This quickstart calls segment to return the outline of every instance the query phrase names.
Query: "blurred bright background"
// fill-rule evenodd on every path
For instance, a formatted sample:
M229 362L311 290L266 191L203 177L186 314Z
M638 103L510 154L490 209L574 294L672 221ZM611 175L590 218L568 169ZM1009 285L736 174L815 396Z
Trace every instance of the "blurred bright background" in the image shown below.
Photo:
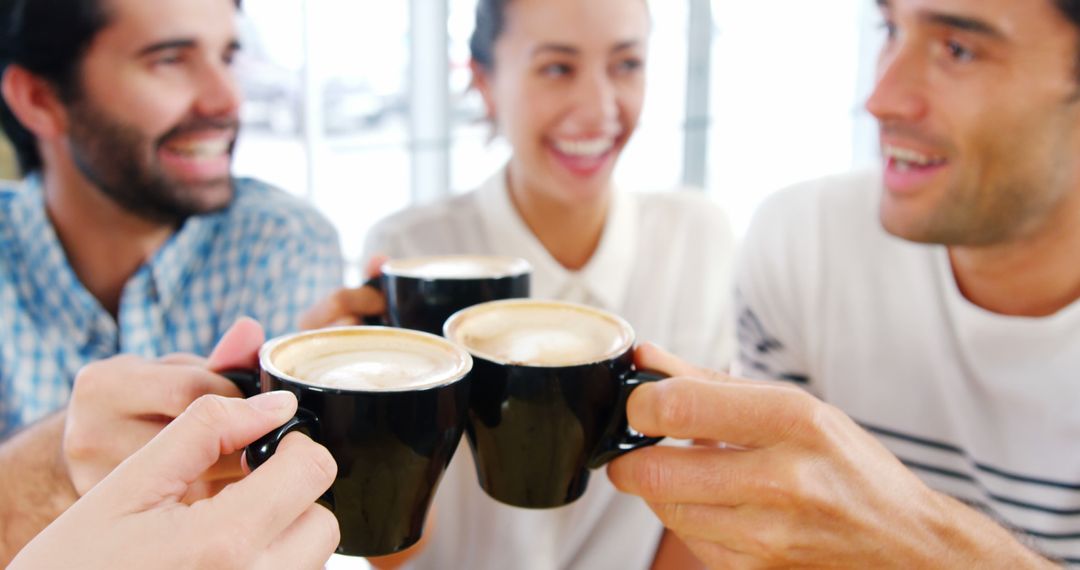
M468 40L473 24L475 0L245 0L241 26L244 54L237 65L246 98L242 111L244 127L236 153L235 173L258 177L314 202L338 227L350 265L349 282L359 280L358 260L366 231L381 217L406 206L475 187L502 165L509 151L484 122L479 96L469 91ZM876 129L861 106L873 80L874 53L879 39L876 9L872 0L831 0L825 3L794 0L654 0L650 2L654 25L649 62L647 99L640 127L615 172L621 191L661 191L688 186L702 189L728 209L737 232L744 232L754 209L769 193L795 182L874 163ZM0 173L13 174L9 155L0 150Z

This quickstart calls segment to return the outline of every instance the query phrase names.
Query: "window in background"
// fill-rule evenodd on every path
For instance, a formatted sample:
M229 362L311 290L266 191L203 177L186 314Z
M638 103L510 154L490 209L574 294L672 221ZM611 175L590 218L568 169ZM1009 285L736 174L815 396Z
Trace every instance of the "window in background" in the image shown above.
M401 2L386 3L375 0L309 0L283 3L272 0L249 0L244 3L244 57L238 68L246 96L243 112L244 130L236 153L236 173L254 175L309 198L337 227L354 282L366 232L377 220L408 204L410 193L407 78L409 67L409 3ZM271 88L262 89L263 77L272 75Z
M244 5L243 39L246 49L239 67L247 98L242 110L244 126L236 157L236 173L256 176L311 200L337 225L350 266L350 283L359 281L358 262L365 234L374 222L419 198L476 188L509 158L508 144L493 135L478 95L470 89L468 40L474 24L476 0L418 0L387 3L374 0L247 0ZM757 205L771 192L793 183L875 161L875 126L861 106L873 78L873 55L878 44L876 8L866 0L837 0L826 5L792 0L650 0L654 28L650 40L646 101L640 123L614 174L624 191L661 191L677 187L688 176L699 180L702 172L683 173L686 150L705 150L704 177L706 187L730 213L737 233L745 230ZM449 88L448 112L427 113L433 97L409 97L411 81L442 84L445 77ZM688 84L708 84L707 109L687 109ZM687 128L708 128L702 147L685 149ZM433 36L410 43L410 30L439 31L445 19L447 43ZM691 27L691 6L697 15L712 11L713 28ZM449 173L429 169L434 152L448 158ZM423 120L425 136L410 128L409 119ZM695 54L695 71L690 75L688 54Z
M283 3L266 0L249 0L245 5L238 23L242 48L235 64L244 97L240 113L242 126L234 158L234 173L243 176L253 176L300 196L308 196L307 158L303 139L305 118L303 73L304 59L303 10L303 2Z
M314 134L312 177L316 190L314 197L316 205L328 215L339 231L345 256L351 262L359 260L367 230L381 218L408 205L410 191L407 80L409 68L409 3L374 0L307 0L309 8L309 61L318 86L322 129Z
M749 223L754 210L769 193L793 183L851 169L856 163L853 142L857 118L863 114L858 75L865 67L859 49L866 36L862 27L865 0L834 0L825 4L798 0L713 0L714 19L717 24L713 45L709 186L714 195L729 210L737 232L741 234Z
M486 118L482 100L478 93L470 88L472 76L469 66L471 56L469 42L475 23L476 0L449 0L448 24L449 44L449 77L451 98L450 115L451 142L450 189L454 192L466 192L479 186L509 159L511 151L509 145L500 137L494 136L493 127Z
M614 173L615 181L620 189L632 191L666 191L678 187L682 182L684 128L686 121L687 55L688 46L689 1L656 0L649 2L653 25L647 62L646 98L637 130L624 151Z

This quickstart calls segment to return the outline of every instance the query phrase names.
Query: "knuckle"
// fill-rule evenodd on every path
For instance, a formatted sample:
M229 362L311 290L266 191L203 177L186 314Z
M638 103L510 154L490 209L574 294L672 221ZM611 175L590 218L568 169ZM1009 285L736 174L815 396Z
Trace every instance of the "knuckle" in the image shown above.
M72 397L90 395L99 391L101 385L107 382L116 375L114 371L131 363L135 358L127 354L113 357L90 363L82 367L76 374L72 390Z
M226 399L215 395L207 394L200 396L193 401L187 409L189 414L195 419L201 423L216 431L223 425L229 425L230 411L226 403Z
M834 446L839 441L843 439L843 435L847 422L847 418L838 408L815 399L812 403L807 418L806 432L811 438L811 444L817 448L828 449Z
M318 444L314 444L313 456L310 464L312 472L312 481L324 488L329 487L336 477L338 467L336 462L328 450L324 447Z
M186 409L196 401L205 396L208 395L206 390L191 374L186 376L173 378L168 381L165 387L165 403L169 406L168 410L174 410L178 413ZM186 374L189 371L183 370Z
M293 463L302 466L303 471L301 475L303 483L314 488L327 489L334 480L338 469L336 461L327 449L299 433L294 432L288 435L284 442L286 453L295 454L303 457Z
M74 427L70 427L64 431L62 442L62 447L65 458L70 462L80 462L89 460L99 455L97 442L99 440L86 430L80 429Z
M741 559L741 568L751 568L763 567L766 559L771 556L770 552L774 548L770 543L769 532L769 525L753 524L745 524L736 530L737 536L737 545L736 550L744 555Z
M345 288L341 288L334 292L331 298L331 307L335 316L339 316L347 314L352 294L350 290Z
M677 532L686 528L687 519L686 506L679 503L663 504L656 512L665 527Z
M678 378L665 385L657 385L656 389L660 391L655 399L657 407L657 418L661 425L663 432L677 434L685 433L695 425L696 417L695 400L691 397L686 397L686 392L682 388L683 384Z
M814 401L806 404L808 411L806 415L806 426L813 434L827 434L831 432L834 424L834 410L829 406L818 401Z
M801 442L816 440L827 421L827 412L825 404L810 394L799 388L787 386L778 387L779 397L783 399L785 413L781 419L785 424L785 435L794 436Z
M246 533L214 533L213 538L207 539L203 562L209 567L227 569L249 568L254 557L254 552Z
M637 484L638 494L647 499L658 499L665 495L669 487L670 475L664 462L655 457L650 453L644 453L649 450L638 451L639 459L633 469L633 477Z
M789 526L785 524L774 524L763 527L761 531L761 544L767 547L766 555L774 562L781 562L780 557L780 553L787 553L792 552L795 548L795 541L791 530Z

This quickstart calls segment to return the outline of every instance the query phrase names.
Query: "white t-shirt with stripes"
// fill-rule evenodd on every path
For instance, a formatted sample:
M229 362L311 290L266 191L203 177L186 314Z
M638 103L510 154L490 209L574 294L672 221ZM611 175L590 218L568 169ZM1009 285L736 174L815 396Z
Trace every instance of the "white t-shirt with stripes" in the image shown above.
M1047 318L1017 318L991 313L965 300L955 282L945 247L910 243L887 234L879 224L880 173L864 172L817 181L779 193L760 209L744 245L737 272L739 354L736 369L742 376L789 379L843 410L877 437L927 484L988 513L1041 553L1080 566L1080 300Z

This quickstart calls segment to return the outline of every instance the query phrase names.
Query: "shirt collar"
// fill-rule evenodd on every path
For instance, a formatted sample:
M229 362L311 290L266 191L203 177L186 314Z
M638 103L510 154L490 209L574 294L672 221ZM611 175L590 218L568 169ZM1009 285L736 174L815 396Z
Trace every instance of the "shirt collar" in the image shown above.
M566 269L553 258L528 227L513 204L506 183L506 168L496 172L477 192L478 206L482 225L486 234L497 253L521 257L532 263L534 271L531 282L532 296L538 298L559 298L562 292L576 283L584 286L590 295L608 310L616 311L622 307L629 283L638 245L637 236L634 226L637 215L637 202L632 195L613 193L606 222L596 251L584 268L575 271Z
M87 343L95 330L115 330L113 319L81 282L70 265L65 251L47 214L43 187L39 176L30 176L24 181L15 201L19 215L13 225L26 261L25 276L41 294L38 298L41 314L51 319L62 318L68 319L74 339L83 344ZM213 220L222 217L223 213L189 218L183 225L152 258L125 286L124 297L129 296L129 289L147 269L149 278L145 298L163 308L168 307L183 290L189 275L206 254L214 228ZM122 298L121 307L127 306Z
M22 255L22 275L18 281L31 284L34 290L29 310L38 314L40 318L51 320L61 319L68 321L68 329L81 346L85 344L91 335L100 315L106 312L81 283L68 262L66 255L53 226L46 213L44 190L39 176L31 175L24 180L13 201L13 218L10 222L17 239Z
M208 249L214 229L213 221L224 214L214 214L209 216L194 216L187 219L180 228L155 254L149 262L153 300L164 309L168 308L183 291L186 283L200 260L209 255Z

